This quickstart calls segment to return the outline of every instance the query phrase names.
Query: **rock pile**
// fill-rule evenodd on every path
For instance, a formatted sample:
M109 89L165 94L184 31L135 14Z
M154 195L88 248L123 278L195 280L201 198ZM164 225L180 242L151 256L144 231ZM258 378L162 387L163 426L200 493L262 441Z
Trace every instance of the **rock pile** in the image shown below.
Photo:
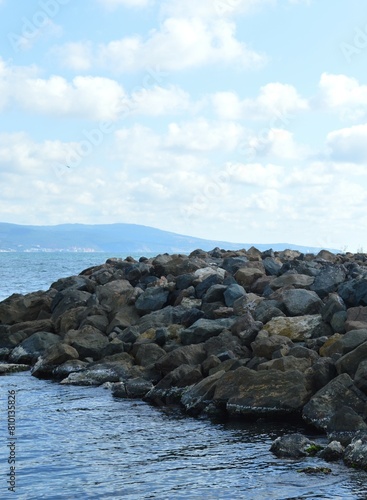
M367 440L367 256L360 254L335 255L325 250L316 255L287 250L281 252L250 250L226 251L217 248L209 252L197 250L188 255L159 255L154 258L127 259L110 258L105 264L85 270L79 275L57 280L48 290L23 295L15 294L0 303L0 357L3 361L1 372L29 366L34 377L59 379L63 384L98 385L108 382L115 397L137 397L156 404L179 404L189 414L228 415L246 418L301 416L305 422L326 433L330 438L330 456L338 449L347 464L367 467Z

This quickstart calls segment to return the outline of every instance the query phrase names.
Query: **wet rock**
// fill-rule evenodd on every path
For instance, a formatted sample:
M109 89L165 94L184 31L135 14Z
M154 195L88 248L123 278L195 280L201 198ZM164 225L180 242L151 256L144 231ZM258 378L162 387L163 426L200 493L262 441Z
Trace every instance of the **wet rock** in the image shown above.
M153 388L153 384L150 382L140 377L130 379L125 382L117 382L112 385L112 394L114 397L125 398L137 398L141 399L145 397L148 392Z
M216 385L218 380L224 375L225 371L220 371L216 373L205 378L183 393L181 399L181 403L189 414L195 415L201 412L211 403L215 390Z
M341 406L347 406L360 416L364 417L367 400L366 395L361 392L355 385L349 375L345 373L332 380L315 394L303 408L303 417L306 422L313 425L319 429L326 430L332 417Z
M324 459L325 461L332 462L340 460L343 457L345 449L339 441L331 441L325 448L318 453L318 457Z
M52 376L57 379L63 379L69 376L71 373L80 371L85 370L88 365L88 363L84 361L77 359L73 359L63 363L55 368L54 368L52 372Z
M65 379L61 380L60 384L69 385L92 386L98 386L103 384L107 382L115 382L119 381L119 376L113 368L96 367L92 368L70 373Z
M8 363L0 363L0 375L4 375L5 374L26 371L30 370L30 366L26 364Z
M270 451L279 458L299 458L308 456L310 454L306 451L311 447L315 447L315 443L303 435L298 433L288 434L277 438L272 444L270 448Z
M71 346L67 344L62 343L58 343L48 348L38 359L36 363L31 370L32 375L38 378L48 378L56 367L69 360L78 359L79 355L77 351Z
M48 332L37 332L32 335L25 340L12 351L9 357L9 361L15 363L32 364L36 362L38 357L43 354L45 350L51 346L61 342L61 336Z
M328 439L338 441L345 447L349 444L358 430L367 430L367 425L361 416L356 413L353 409L347 406L342 406L337 409L330 419L327 426Z
M226 372L217 383L213 400L217 406L225 406L230 415L239 415L258 418L263 416L274 417L282 415L299 414L310 397L306 384L305 376L299 371L282 372L277 370L256 371L243 367L233 371Z
M359 431L355 436L352 441L348 446L345 451L343 458L345 464L351 467L360 469L367 470L367 431Z

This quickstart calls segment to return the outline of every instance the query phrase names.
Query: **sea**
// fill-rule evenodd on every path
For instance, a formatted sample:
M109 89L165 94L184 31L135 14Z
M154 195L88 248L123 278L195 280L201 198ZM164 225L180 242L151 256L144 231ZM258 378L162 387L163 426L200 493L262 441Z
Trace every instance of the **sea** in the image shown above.
M338 500L367 499L367 472L347 468L341 463L327 463L320 459L310 457L294 460L278 459L269 451L272 441L280 435L291 432L302 432L319 443L326 444L325 437L312 433L299 422L284 420L276 422L261 420L255 422L196 418L185 415L178 407L152 406L142 401L117 399L104 387L65 386L53 381L37 380L28 372L0 376L0 499L49 499L160 499L231 499L266 500L327 499ZM38 290L46 290L59 278L74 275L91 266L101 264L109 257L127 257L100 253L5 253L0 253L0 301L14 293L27 293ZM303 469L329 467L330 473L315 472L308 474Z

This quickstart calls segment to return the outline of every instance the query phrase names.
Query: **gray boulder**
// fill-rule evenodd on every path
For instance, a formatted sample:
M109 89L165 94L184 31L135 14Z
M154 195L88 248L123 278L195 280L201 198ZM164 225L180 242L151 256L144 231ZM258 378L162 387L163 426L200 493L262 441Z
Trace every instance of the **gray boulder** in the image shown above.
M367 341L360 345L337 360L335 365L337 370L338 374L347 373L350 377L354 378L359 365L361 362L367 359Z
M367 400L367 396L357 388L348 374L345 373L332 380L324 387L319 390L309 401L303 408L303 417L306 422L322 430L326 430L332 417L341 406L347 406L360 416L364 417Z
M345 451L343 458L345 464L351 467L360 469L367 470L367 431L358 431L352 441L348 446Z
M328 265L324 266L316 276L314 282L311 286L310 289L316 292L319 297L323 298L327 296L330 292L335 292L340 284L344 282L346 278L347 272L346 268L340 264Z
M310 395L308 391L305 377L301 372L292 370L285 372L276 370L256 371L243 367L241 367L233 371L226 372L217 383L213 400L218 407L226 407L228 414L255 417L273 417L294 414L300 414L304 405L309 399Z
M229 285L224 292L224 297L225 305L228 307L233 307L235 301L246 294L245 290L242 286L235 283L230 285Z
M159 286L157 287L151 287L146 289L138 298L135 303L135 306L139 314L143 315L155 311L162 309L166 304L168 299L169 293L168 289Z
M343 446L347 446L351 441L358 430L367 430L367 425L361 416L357 414L354 410L347 406L341 406L331 417L327 426L327 431L329 439L339 441Z
M270 450L275 455L280 458L299 458L308 456L310 454L306 451L311 447L315 447L315 443L304 436L298 433L288 434L277 438L271 445Z
M162 357L166 355L166 352L160 347L154 343L149 343L145 344L141 344L138 349L136 353L135 358L137 364L146 367L152 365L156 362Z
M194 345L189 345L180 347L168 353L160 358L155 364L155 368L164 375L165 375L181 365L186 364L191 366L195 366L200 364L206 359L207 355L204 344L196 344Z
M52 374L53 370L59 365L69 360L78 359L79 355L77 351L71 346L67 344L62 343L58 343L46 349L43 355L38 358L38 360L31 370L32 375L38 378L49 378Z
M16 363L31 364L35 362L41 354L43 354L45 350L51 346L61 342L60 336L53 333L47 332L37 332L32 335L25 340L11 352L9 359L12 362Z
M281 351L284 355L288 354L289 350L294 346L293 342L288 338L284 336L276 335L269 337L264 337L259 335L254 342L251 343L251 347L254 355L258 357L262 357L268 359L268 360L272 359L274 352Z
M292 316L302 316L306 315L319 314L323 306L323 303L319 297L315 292L307 290L301 289L292 289L284 291L283 296L283 305L286 311L287 315Z
M274 290L285 287L291 285L296 288L307 289L311 286L314 281L314 277L302 274L292 273L288 274L284 274L275 279L271 281L270 287Z
M189 389L184 392L181 398L181 403L189 414L196 415L203 411L212 401L214 394L216 385L218 381L224 375L225 371L218 371L218 372L205 378L199 382Z
M104 354L104 349L108 346L109 342L108 338L95 328L91 326L86 326L79 330L72 330L67 333L64 339L64 341L76 349L81 359L89 358L93 358L94 360L98 360L102 358Z
M233 324L234 320L230 319L230 320L225 319L213 320L203 318L198 320L193 324L189 327L181 331L181 341L183 345L198 344L204 342L210 338L218 335Z

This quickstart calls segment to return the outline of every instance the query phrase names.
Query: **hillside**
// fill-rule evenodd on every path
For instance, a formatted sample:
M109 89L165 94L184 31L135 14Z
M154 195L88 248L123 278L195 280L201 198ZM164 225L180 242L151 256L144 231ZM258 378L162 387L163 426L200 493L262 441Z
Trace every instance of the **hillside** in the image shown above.
M65 224L53 226L37 226L19 225L7 223L0 223L0 251L14 251L18 252L41 251L62 251L67 252L76 251L115 252L147 253L154 252L190 252L198 248L208 250L218 247L228 249L250 248L254 246L263 251L267 249L280 250L287 248L297 249L305 253L310 252L318 252L320 248L305 247L288 243L271 243L267 244L247 243L231 243L223 241L201 239L169 232L146 226L125 223L117 224L88 225L80 224Z

